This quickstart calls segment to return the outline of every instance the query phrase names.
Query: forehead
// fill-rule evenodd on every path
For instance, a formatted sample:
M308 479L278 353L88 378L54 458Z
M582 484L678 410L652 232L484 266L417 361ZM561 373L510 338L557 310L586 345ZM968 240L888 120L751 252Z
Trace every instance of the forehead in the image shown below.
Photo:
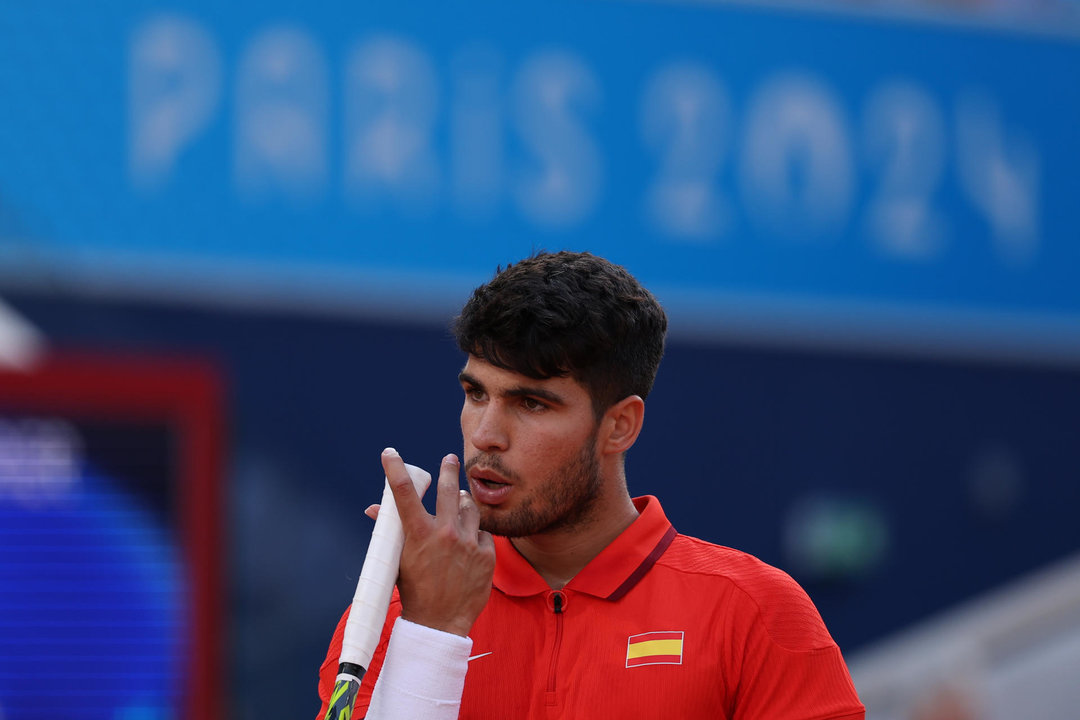
M539 388L558 395L568 403L580 400L589 401L588 392L580 382L570 376L541 379L532 378L514 371L498 367L476 356L470 355L462 372L482 383L489 394L525 388Z

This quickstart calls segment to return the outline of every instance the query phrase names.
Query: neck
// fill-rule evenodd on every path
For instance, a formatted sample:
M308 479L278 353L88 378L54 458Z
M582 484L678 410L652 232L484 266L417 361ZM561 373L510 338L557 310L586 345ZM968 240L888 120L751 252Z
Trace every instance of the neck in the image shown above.
M629 495L624 491L610 503L605 503L579 524L545 533L511 539L512 544L526 559L552 589L561 589L638 517L638 512Z

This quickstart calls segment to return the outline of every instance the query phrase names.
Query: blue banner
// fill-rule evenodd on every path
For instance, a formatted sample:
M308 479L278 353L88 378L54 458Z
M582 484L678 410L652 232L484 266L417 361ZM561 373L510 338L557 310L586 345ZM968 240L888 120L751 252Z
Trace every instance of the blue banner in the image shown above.
M887 342L985 342L1080 355L1080 203L1080 140L1080 48L1072 37L743 5L597 2L512 3L289 4L272 0L221 5L209 2L8 4L0 8L0 276L6 286L39 285L444 315L496 267L538 248L588 249L623 263L659 293L679 327L742 334L827 336Z

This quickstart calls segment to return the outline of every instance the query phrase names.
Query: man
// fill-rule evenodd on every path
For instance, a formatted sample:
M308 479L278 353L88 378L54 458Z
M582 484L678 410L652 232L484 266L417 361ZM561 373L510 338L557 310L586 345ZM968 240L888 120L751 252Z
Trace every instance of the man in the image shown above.
M809 598L790 577L746 554L676 533L655 497L630 498L623 460L642 428L645 402L662 356L668 320L653 296L622 268L587 253L542 253L508 267L475 291L455 325L457 342L468 358L459 378L465 395L461 419L469 494L458 490L458 458L448 454L439 471L435 516L424 511L397 453L389 448L381 457L406 531L398 585L379 647L361 689L353 716L377 720L411 718L527 720L546 718L710 718L845 719L865 716L842 658ZM333 689L344 624L342 617L320 674L321 720Z

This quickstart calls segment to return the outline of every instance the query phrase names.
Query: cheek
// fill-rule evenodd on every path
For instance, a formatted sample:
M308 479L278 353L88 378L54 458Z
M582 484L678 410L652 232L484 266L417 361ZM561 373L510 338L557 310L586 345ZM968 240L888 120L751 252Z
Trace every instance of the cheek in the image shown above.
M529 462L538 467L560 467L564 465L567 459L577 457L580 453L582 445L587 436L576 430L571 431L567 428L559 428L559 431L554 431L550 428L533 428L529 431L520 433L519 444L523 455L529 458Z

